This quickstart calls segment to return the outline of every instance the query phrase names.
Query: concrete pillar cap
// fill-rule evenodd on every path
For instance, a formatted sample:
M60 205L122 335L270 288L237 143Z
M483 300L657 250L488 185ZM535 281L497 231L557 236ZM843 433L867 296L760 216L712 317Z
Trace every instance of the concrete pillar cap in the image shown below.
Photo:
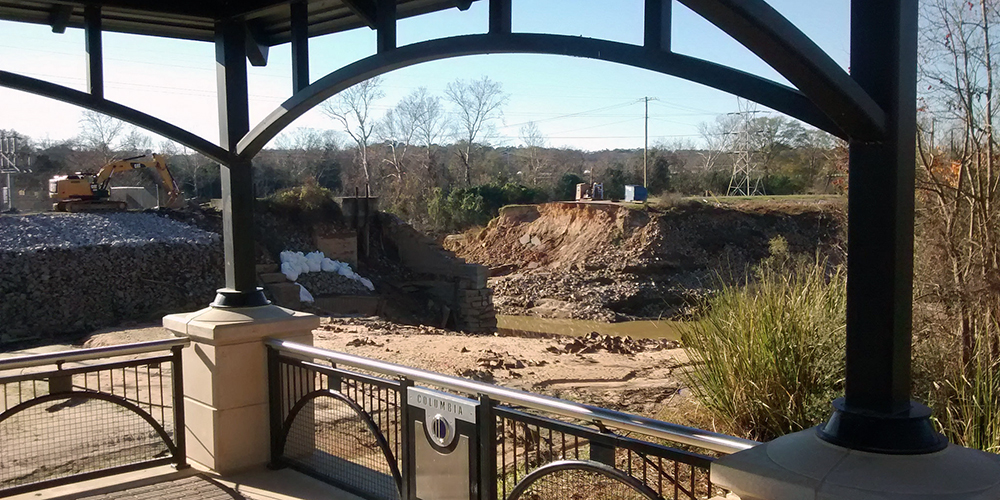
M840 499L862 500L913 499L983 500L1000 498L1000 456L954 445L933 453L914 455L890 455L856 451L831 444L819 438L814 428L787 435L745 451L724 457L712 464L711 473L713 482L739 495L743 500Z

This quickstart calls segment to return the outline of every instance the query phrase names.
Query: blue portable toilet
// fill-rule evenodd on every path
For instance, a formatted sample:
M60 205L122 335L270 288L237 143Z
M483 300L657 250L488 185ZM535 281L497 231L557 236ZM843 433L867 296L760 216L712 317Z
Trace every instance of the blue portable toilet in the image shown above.
M645 202L648 196L646 187L635 185L625 185L625 202Z

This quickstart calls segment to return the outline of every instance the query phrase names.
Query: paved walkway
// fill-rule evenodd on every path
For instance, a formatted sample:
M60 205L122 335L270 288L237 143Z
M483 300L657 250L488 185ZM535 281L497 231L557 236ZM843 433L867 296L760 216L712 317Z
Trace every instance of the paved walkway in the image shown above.
M193 476L94 496L82 497L78 500L183 500L187 499L198 500L242 500L246 498L231 488L203 475L199 474Z

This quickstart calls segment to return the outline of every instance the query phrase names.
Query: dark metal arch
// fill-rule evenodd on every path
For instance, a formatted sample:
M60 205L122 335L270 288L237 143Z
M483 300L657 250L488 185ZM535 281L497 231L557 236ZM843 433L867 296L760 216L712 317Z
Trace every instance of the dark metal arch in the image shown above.
M605 464L593 461L577 460L560 460L542 466L534 470L518 482L507 497L508 500L519 500L525 491L537 481L545 477L562 471L577 470L597 473L618 482L650 500L662 500L662 497L647 485L635 478L615 468Z
M371 56L336 70L298 92L270 114L239 142L238 151L241 160L250 159L295 119L333 95L359 82L390 71L424 62L462 56L501 53L565 55L602 60L650 70L695 82L746 98L796 118L841 137L848 137L846 133L806 96L797 90L754 75L700 59L618 42L562 35L516 33L500 35L464 35L416 43Z
M0 86L22 91L50 98L95 111L117 118L175 141L196 151L215 161L225 164L233 163L234 157L231 153L203 138L167 122L129 107L57 84L5 71L0 71Z
M294 405L283 423L280 438L278 442L278 455L283 455L286 442L294 420L303 407L311 401L320 397L331 397L344 403L354 411L366 425L368 429L373 435L387 462L401 498L403 498L403 483L396 459L393 454L387 441L381 431L369 415L355 402L342 393L327 389L321 389L306 394Z
M882 140L886 128L884 111L860 85L814 42L764 0L680 0L680 2L706 19L752 51L810 98L852 138L867 141Z
M0 414L0 423L13 416L32 407L51 401L70 398L78 398L102 400L122 407L138 415L151 426L167 447L169 452L176 456L177 448L173 441L162 426L147 412L135 404L121 397L108 394L88 391L64 391L37 397L17 405ZM179 432L184 432L182 428Z

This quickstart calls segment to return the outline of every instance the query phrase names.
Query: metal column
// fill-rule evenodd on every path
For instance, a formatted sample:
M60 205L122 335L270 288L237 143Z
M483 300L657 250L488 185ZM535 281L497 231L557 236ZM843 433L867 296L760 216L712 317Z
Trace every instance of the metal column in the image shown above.
M911 454L937 451L948 443L932 429L929 409L910 400L913 250L917 21L917 2L910 0L852 0L851 75L886 113L886 134L881 142L850 141L846 378L845 397L834 402L834 415L820 430L821 437L830 442L853 449L883 453Z
M308 36L308 4L304 1L293 1L290 6L291 57L292 65L293 93L302 90L310 84L308 47L309 43Z
M88 5L84 7L85 39L87 58L87 78L88 92L93 96L99 99L104 99L103 61L102 38L102 28L101 7L97 5Z
M226 287L219 290L216 298L212 305L216 307L249 307L265 305L269 303L256 283L253 223L254 198L250 160L235 160L221 166ZM221 144L231 152L235 154L239 140L249 131L249 116L245 27L239 22L229 20L217 22L215 36Z

